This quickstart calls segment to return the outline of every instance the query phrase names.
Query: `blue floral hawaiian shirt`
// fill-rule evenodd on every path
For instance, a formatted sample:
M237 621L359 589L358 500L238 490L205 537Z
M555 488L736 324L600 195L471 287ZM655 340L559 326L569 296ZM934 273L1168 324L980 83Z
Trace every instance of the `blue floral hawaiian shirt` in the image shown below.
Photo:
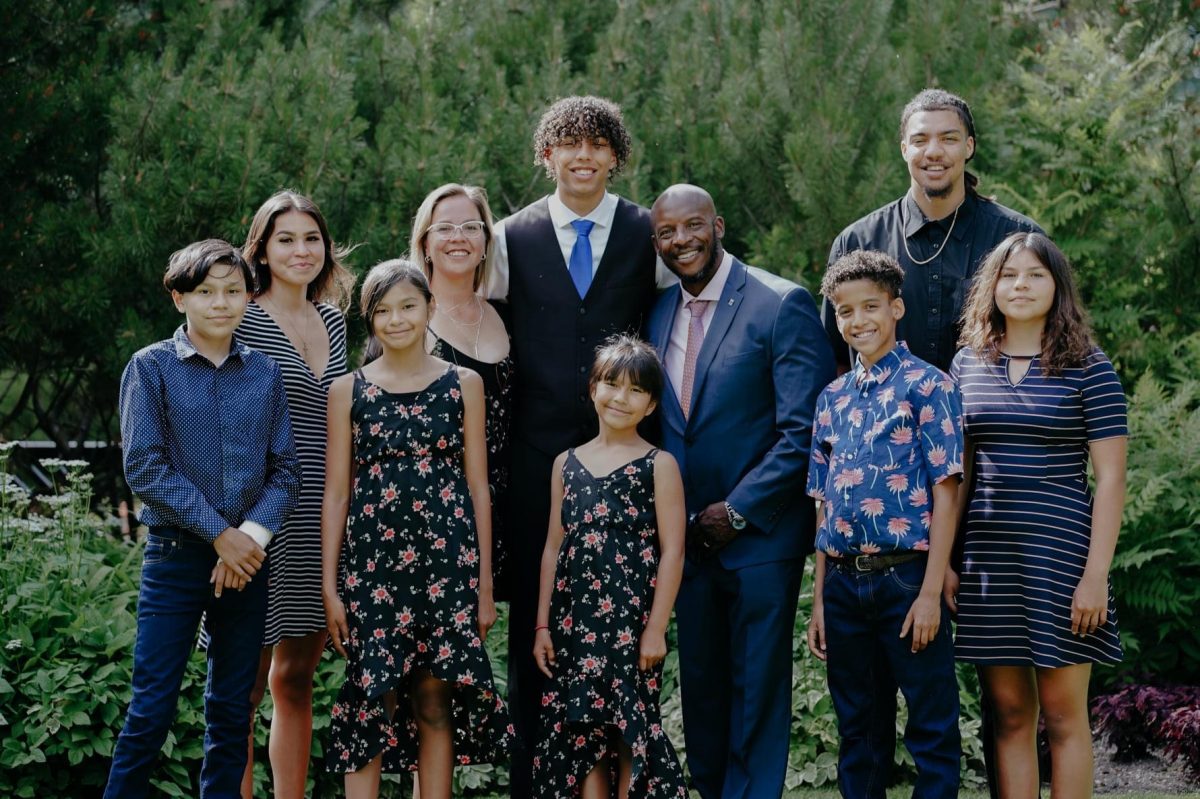
M825 504L824 522L817 534L816 546L830 557L923 550L929 547L928 533L932 516L931 486L962 472L963 448L961 399L956 385L947 374L917 357L902 342L868 369L859 360L853 370L830 383L818 397L806 493Z

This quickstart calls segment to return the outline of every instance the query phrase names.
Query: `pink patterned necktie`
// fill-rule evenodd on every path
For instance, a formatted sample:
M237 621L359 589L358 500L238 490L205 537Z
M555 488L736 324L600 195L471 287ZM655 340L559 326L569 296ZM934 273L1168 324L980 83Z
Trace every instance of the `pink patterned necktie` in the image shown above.
M704 336L703 319L712 301L693 299L686 304L691 315L689 325L682 381L682 388L681 405L685 418L689 417L692 392L698 355L702 345Z

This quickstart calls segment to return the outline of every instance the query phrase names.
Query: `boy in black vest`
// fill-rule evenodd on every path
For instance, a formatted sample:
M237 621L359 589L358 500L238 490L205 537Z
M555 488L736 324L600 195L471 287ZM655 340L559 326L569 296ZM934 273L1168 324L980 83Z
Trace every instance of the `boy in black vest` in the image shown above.
M547 531L551 466L556 454L594 437L598 428L588 389L588 376L595 349L609 334L623 331L638 332L655 295L656 283L669 284L674 280L655 260L648 210L606 191L608 182L627 162L631 144L618 106L601 98L573 96L558 100L543 114L533 138L535 160L557 184L556 191L503 220L496 228L495 260L488 280L488 296L509 302L509 324L517 378L513 426L511 477L508 502L512 573L510 621L509 702L523 747L513 755L512 797L532 796L530 749L536 730L544 680L532 657L540 561Z

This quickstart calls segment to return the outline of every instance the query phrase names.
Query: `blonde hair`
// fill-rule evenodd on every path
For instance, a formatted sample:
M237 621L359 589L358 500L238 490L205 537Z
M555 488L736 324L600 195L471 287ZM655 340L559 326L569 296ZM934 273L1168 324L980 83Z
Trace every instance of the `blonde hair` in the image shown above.
M476 268L473 280L473 289L478 290L486 281L494 250L494 237L493 216L489 206L485 189L478 186L449 183L436 188L425 197L415 215L411 234L409 260L423 269L427 278L432 282L432 263L426 251L426 240L436 206L445 199L457 196L463 196L474 202L485 228L485 240L484 255Z

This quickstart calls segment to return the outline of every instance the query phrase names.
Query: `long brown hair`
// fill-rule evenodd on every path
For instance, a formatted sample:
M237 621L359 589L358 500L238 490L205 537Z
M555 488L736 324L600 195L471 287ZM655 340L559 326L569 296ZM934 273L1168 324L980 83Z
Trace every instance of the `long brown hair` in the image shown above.
M987 255L974 279L974 284L964 310L959 345L972 347L980 357L995 363L999 358L1001 341L1006 331L1006 319L995 303L995 291L1003 267L1017 253L1027 251L1049 271L1054 282L1055 292L1042 334L1040 359L1043 370L1048 374L1059 375L1066 368L1080 366L1096 346L1092 332L1080 299L1069 262L1060 249L1045 235L1034 232L1016 232L1008 236Z
M251 223L243 249L243 257L254 268L258 278L256 296L264 294L271 286L271 275L266 259L266 245L273 234L277 216L290 211L298 211L311 217L316 223L321 233L324 250L323 269L307 288L307 300L314 302L330 302L344 312L349 305L355 280L354 275L343 265L343 260L353 251L354 247L338 247L331 239L326 221L316 203L308 197L290 190L281 190L272 196L259 207Z
M383 351L374 330L374 315L376 309L390 290L398 284L406 282L414 286L424 298L427 304L434 299L428 281L421 267L403 259L390 259L375 265L364 278L360 293L360 311L366 324L367 338L361 363L365 365L378 358Z

